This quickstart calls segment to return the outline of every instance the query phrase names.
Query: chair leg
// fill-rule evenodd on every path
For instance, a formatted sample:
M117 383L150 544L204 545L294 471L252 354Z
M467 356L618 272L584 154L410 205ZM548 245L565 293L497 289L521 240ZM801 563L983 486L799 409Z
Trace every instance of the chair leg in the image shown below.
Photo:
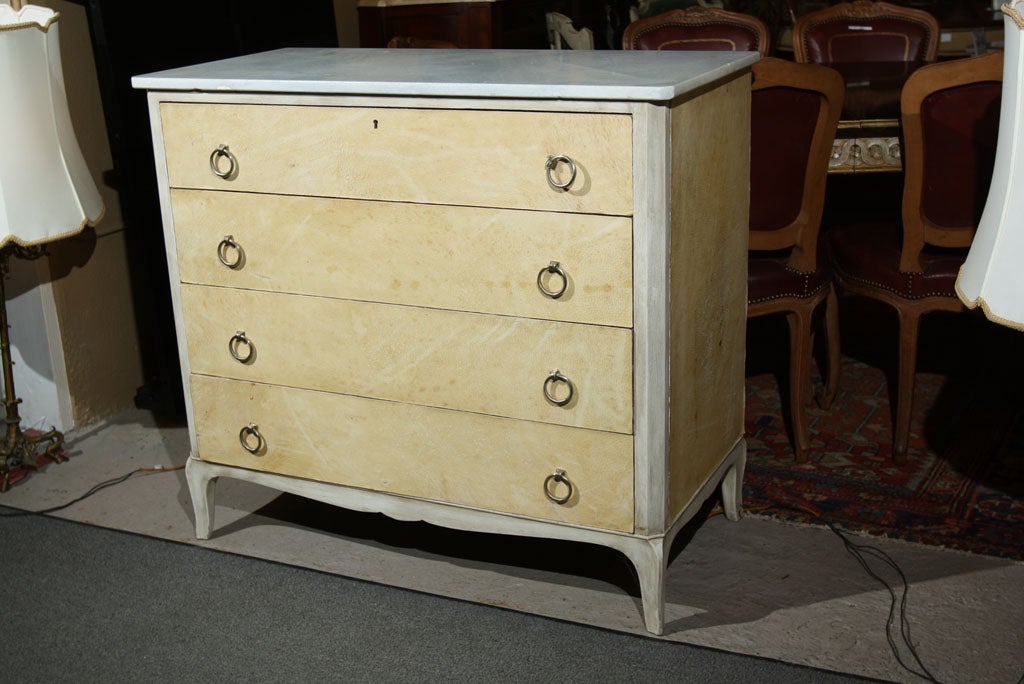
M810 446L806 425L806 393L808 386L807 379L810 374L811 340L811 312L796 310L786 314L790 332L790 376L789 381L790 403L795 459L797 463L806 463L809 459Z
M825 330L827 350L827 378L822 391L818 398L818 405L825 410L829 410L837 394L840 377L840 366L841 362L838 299L835 286L830 284L828 296L825 303Z
M906 464L914 394L920 313L913 310L899 309L899 355L896 400L896 417L893 434L893 462L898 465Z

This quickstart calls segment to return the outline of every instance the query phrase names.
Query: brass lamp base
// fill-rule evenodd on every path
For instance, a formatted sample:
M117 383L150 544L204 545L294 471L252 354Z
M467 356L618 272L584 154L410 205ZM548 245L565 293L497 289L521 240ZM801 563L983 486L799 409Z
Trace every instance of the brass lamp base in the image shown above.
M19 425L15 424L12 429L9 423L6 439L0 449L0 493L5 492L9 489L11 470L20 465L26 465L35 468L38 464L38 457L44 454L57 463L62 463L66 461L66 457L61 454L64 438L63 434L55 429L36 435L27 435L21 430ZM43 451L39 452L39 445L47 445Z
M61 432L53 428L42 434L26 435L20 428L21 419L17 407L21 400L16 397L14 383L4 281L9 273L9 259L12 255L31 260L46 255L43 246L26 247L9 244L0 249L0 358L3 368L5 399L5 433L0 449L0 492L6 492L9 487L11 470L22 465L36 468L40 456L45 455L60 464L68 459L61 454L64 438Z

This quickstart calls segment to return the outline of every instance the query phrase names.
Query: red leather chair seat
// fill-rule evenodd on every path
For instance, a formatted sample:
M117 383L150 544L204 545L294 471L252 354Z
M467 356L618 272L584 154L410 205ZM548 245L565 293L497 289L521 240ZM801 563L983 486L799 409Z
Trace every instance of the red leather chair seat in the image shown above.
M968 250L964 249L946 249L927 246L920 254L923 273L908 273L899 271L902 241L898 226L890 222L879 221L848 226L836 226L829 231L832 266L837 275L848 280L883 289L903 298L912 299L939 296L956 298L955 282Z
M829 285L832 275L827 253L827 249L823 241L819 241L816 270L812 272L801 272L787 267L788 253L762 253L752 252L748 253L748 305L766 301L788 298L807 298L819 293Z

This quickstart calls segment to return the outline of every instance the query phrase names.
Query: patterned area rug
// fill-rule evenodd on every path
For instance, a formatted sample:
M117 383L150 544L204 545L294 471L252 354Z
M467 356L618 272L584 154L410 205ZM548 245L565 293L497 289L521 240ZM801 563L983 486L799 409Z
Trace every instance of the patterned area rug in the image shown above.
M770 340L786 340L784 322L754 319L748 332L747 408L748 466L745 481L745 505L751 513L813 524L834 523L845 529L987 555L1024 560L1024 363L1024 334L995 326L978 317L935 314L923 324L908 464L896 467L891 460L891 415L887 377L895 371L895 318L887 319L886 312L858 301L841 301L844 352L840 390L830 411L809 407L809 430L812 442L811 463L794 464L787 416L781 411L780 386L786 391L786 351Z

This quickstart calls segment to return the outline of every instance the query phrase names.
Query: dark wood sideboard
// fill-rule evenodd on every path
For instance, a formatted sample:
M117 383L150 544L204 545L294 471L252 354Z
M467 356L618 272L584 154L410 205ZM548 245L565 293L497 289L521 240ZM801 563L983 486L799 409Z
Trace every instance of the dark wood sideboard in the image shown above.
M602 0L522 0L456 1L424 3L417 0L360 0L358 7L360 42L361 47L384 47L392 37L401 36L447 41L461 48L508 49L547 49L549 45L546 26L546 13L559 12L571 18L577 28L585 27L593 31L597 49L619 47L612 42L622 36L621 32L628 20L628 0L619 3Z

